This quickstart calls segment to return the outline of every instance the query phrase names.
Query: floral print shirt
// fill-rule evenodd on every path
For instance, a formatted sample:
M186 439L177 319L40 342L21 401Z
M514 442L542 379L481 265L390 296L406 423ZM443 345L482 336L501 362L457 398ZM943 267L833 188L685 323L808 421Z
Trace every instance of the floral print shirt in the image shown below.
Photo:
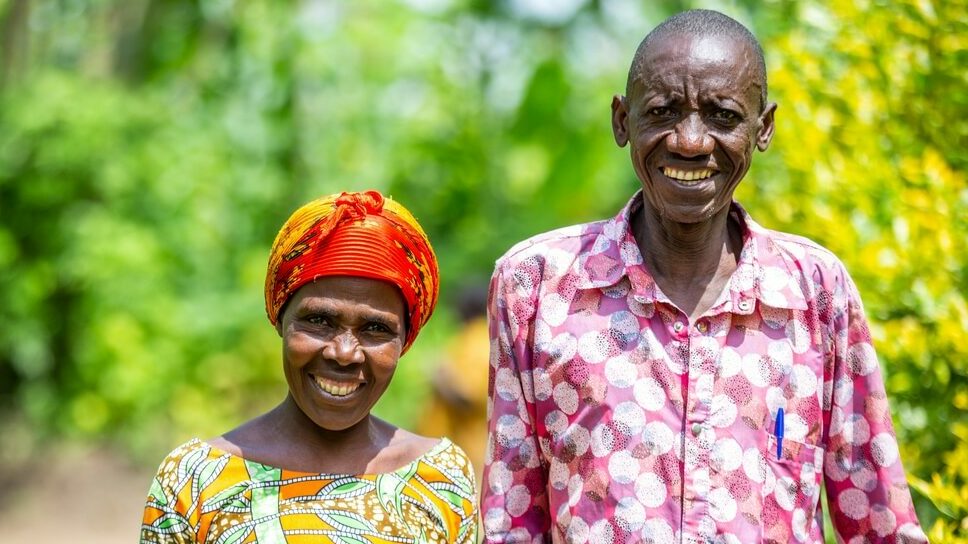
M489 300L491 349L489 441L481 509L487 542L591 542L597 544L644 542L824 542L819 489L825 485L836 533L848 542L927 542L914 512L899 455L884 386L857 290L838 258L807 239L763 229L735 202L730 213L744 228L743 248L735 271L714 306L693 322L670 302L649 274L629 227L630 215L642 205L639 192L616 218L552 231L520 243L497 262ZM777 413L784 410L781 441Z

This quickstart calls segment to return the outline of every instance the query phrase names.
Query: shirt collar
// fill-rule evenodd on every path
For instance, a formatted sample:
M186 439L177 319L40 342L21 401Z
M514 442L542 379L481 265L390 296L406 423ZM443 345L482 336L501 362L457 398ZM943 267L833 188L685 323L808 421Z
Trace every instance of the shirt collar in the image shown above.
M751 314L754 310L753 300L775 308L805 310L807 306L801 282L802 276L796 259L777 245L774 234L754 221L740 204L733 201L730 212L743 228L743 245L737 266L726 288L710 311L727 311L739 314ZM642 256L631 231L631 216L642 207L642 194L639 190L616 216L602 223L602 228L597 231L591 249L580 256L579 288L609 289L627 280L637 301L644 304L668 301L644 266Z

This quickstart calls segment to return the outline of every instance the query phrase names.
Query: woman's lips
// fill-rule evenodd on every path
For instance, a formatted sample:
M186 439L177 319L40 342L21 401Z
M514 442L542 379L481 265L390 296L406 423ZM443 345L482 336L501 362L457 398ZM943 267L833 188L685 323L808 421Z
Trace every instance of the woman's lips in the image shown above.
M350 395L360 389L365 383L355 380L350 381L344 380L336 380L315 375L311 375L318 387L324 392L335 397L345 397Z

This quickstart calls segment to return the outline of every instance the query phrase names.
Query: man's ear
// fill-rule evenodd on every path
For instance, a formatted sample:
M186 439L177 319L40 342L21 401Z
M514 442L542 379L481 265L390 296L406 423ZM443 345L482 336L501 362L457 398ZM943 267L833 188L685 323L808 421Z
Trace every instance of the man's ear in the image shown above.
M775 129L774 115L778 105L772 101L765 106L763 113L760 116L761 127L757 136L756 143L757 148L761 151L766 151L773 137Z
M615 94L611 103L612 117L612 128L615 141L619 147L624 147L629 142L629 135L627 125L628 116L627 101L623 95Z

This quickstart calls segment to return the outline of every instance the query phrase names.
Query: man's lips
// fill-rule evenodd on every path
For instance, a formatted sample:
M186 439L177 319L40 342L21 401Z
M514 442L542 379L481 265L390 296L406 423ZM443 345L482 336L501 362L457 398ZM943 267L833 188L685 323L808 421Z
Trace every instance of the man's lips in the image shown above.
M310 374L319 388L324 392L336 397L343 397L348 396L361 388L366 383L355 379L336 379Z
M715 175L717 170L710 168L700 168L688 169L665 166L660 168L664 175L685 185L689 185L696 184Z

